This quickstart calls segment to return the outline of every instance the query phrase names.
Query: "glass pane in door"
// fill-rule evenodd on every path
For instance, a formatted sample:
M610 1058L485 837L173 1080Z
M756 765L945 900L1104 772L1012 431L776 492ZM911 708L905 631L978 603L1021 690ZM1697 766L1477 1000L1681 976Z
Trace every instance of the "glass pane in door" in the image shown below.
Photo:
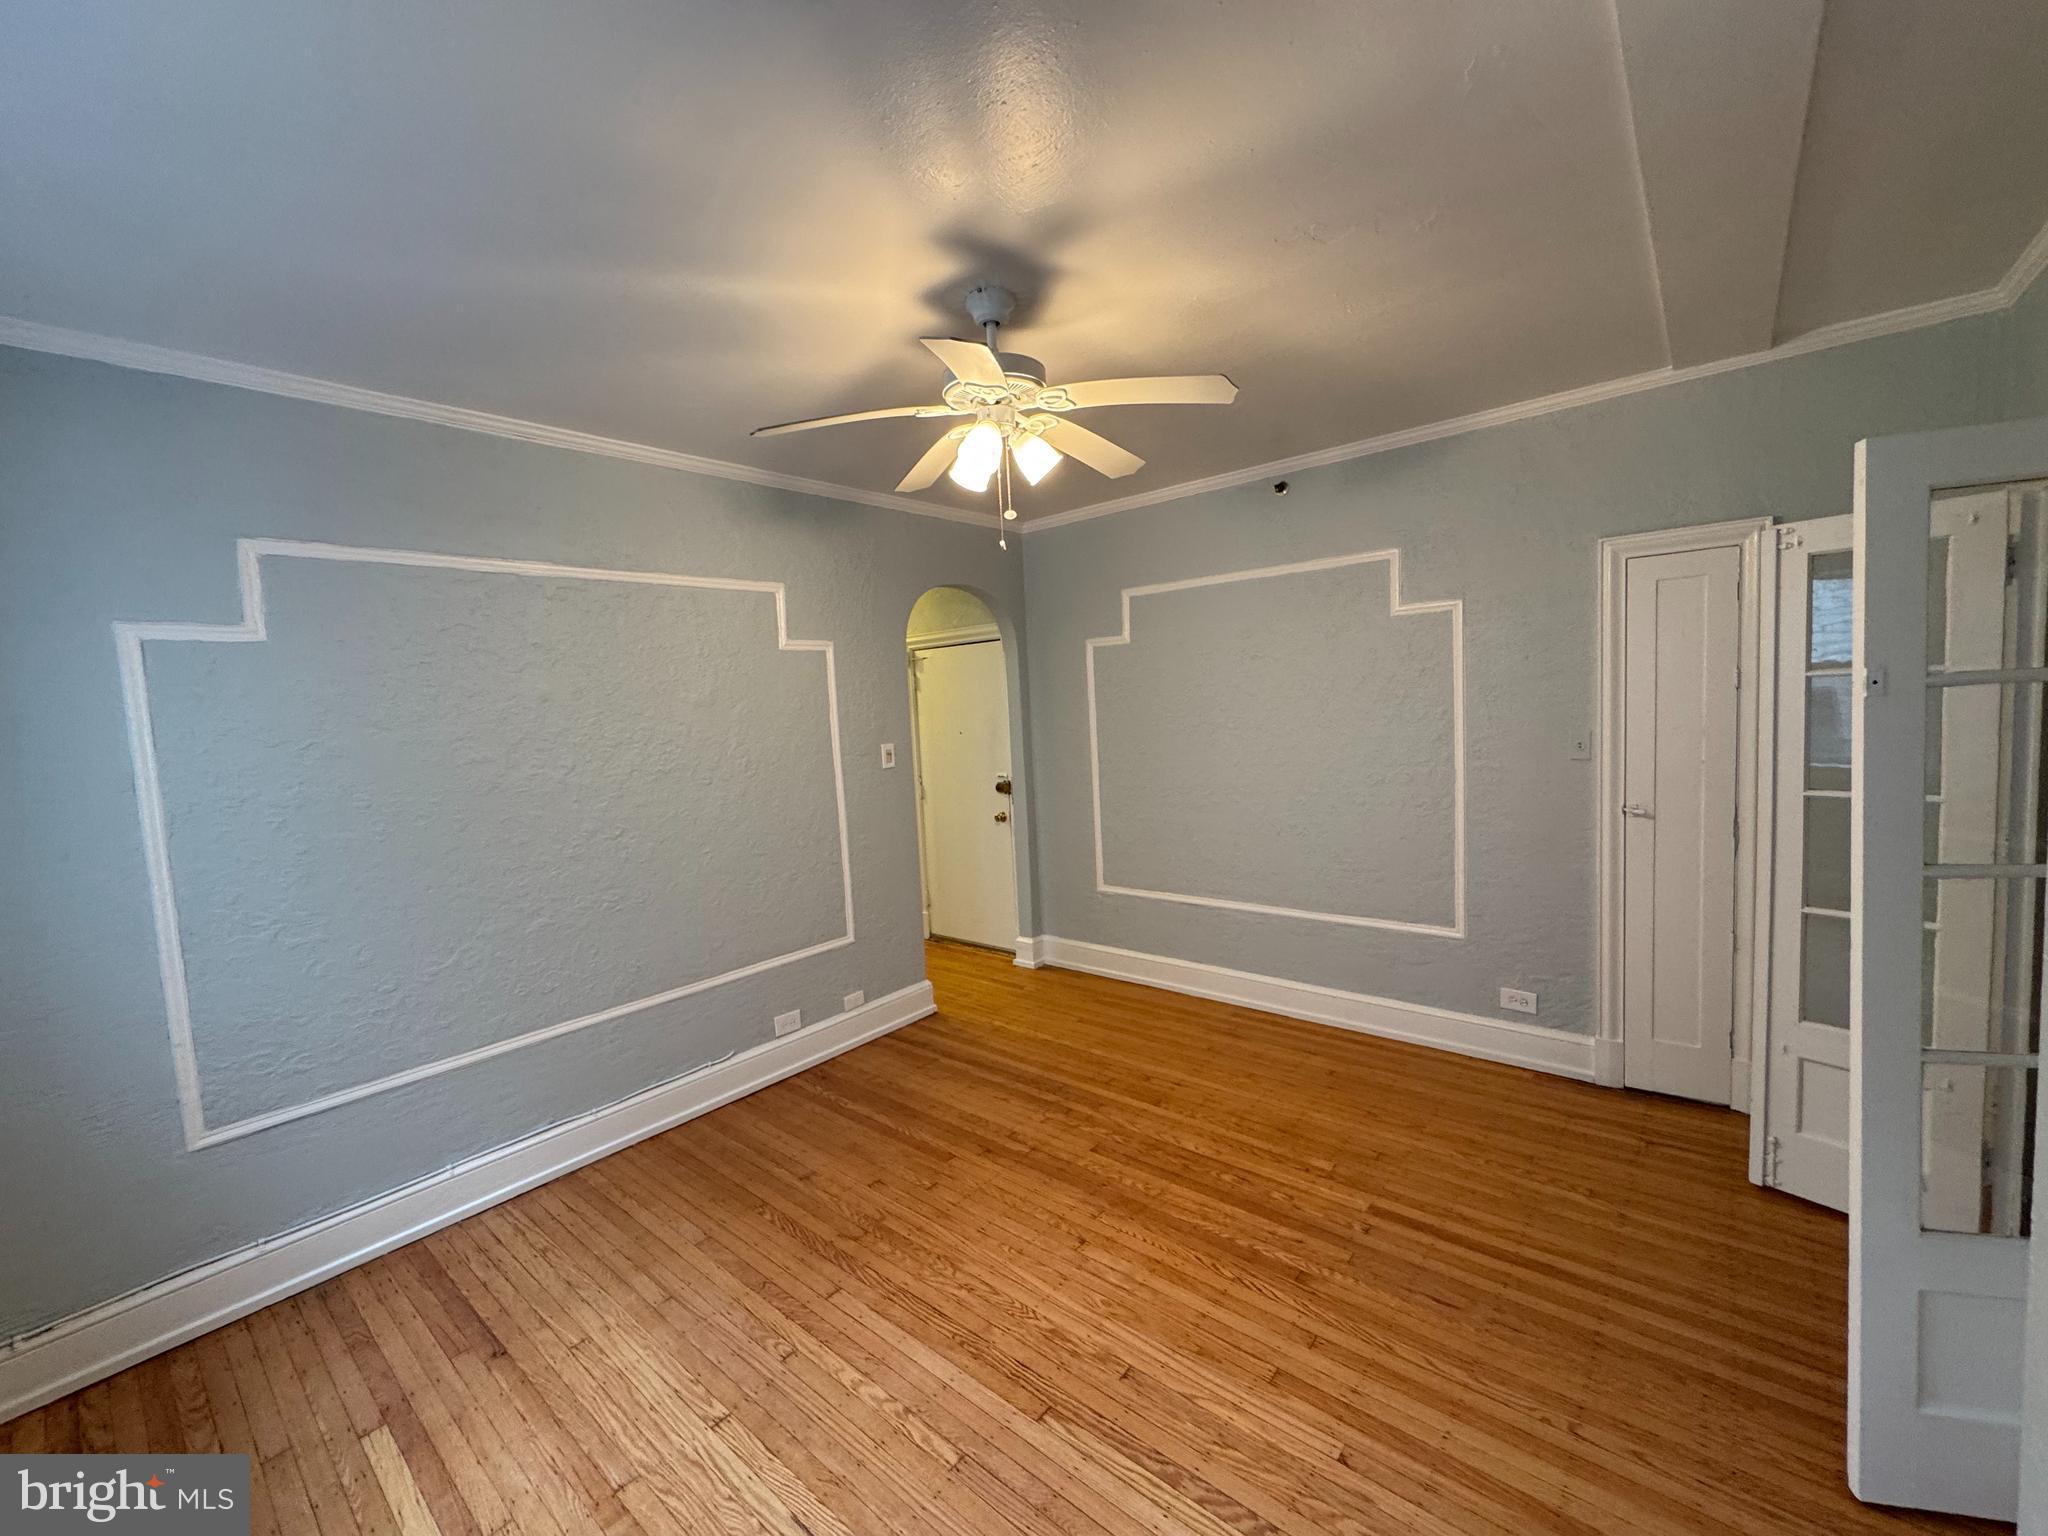
M1847 796L1807 797L1805 808L1803 875L1805 908L1847 913L1850 901L1849 839L1850 835L1850 801Z
M2042 764L2044 685L2038 682L2002 682L1928 688L1926 759L1930 813L1927 835L1927 862L1937 864L2029 865L2043 863L2048 851L2043 834Z
M2030 1227L2029 1132L2033 1122L2036 1068L1928 1062L1923 1069L1922 1154L1922 1223L1923 1230L2009 1237L2027 1237Z
M1801 917L1800 1021L1845 1029L1849 1027L1850 925L1848 917L1810 911Z
M1927 919L1923 936L1923 1047L1933 1050L2007 1054L2036 1052L2040 1035L2041 881L2033 878L1934 878L1925 881Z
M1844 792L1850 790L1852 683L1846 671L1809 675L1807 682L1806 728L1806 784L1808 788Z
M1808 564L1808 667L1849 666L1852 656L1853 620L1853 553L1845 550L1814 554Z

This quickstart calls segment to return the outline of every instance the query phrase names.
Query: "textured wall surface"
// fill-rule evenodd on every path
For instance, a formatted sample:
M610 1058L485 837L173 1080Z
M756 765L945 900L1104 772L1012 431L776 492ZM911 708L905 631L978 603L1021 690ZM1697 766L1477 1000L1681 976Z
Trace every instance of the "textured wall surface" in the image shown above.
M1454 782L1452 613L1391 614L1388 562L1375 562L1133 597L1130 641L1095 647L1095 738L1098 744L1104 879L1110 885L1397 922L1455 926Z
M990 594L1012 642L1019 640L1019 556L976 528L88 363L0 349L0 1099L0 1338L28 1330L770 1038L773 1013L830 1017L855 988L876 998L923 976L911 775L879 768L880 742L909 743L903 625L919 593L949 582ZM834 643L857 941L759 974L194 1152L184 1146L112 626L115 621L240 622L236 540L249 536L785 583L789 636ZM844 933L821 654L777 650L770 597L268 559L269 639L259 644L145 643L209 1121L260 1112Z
M1284 499L1261 483L1042 531L1025 540L1041 913L1047 933L1491 1016L1503 984L1540 993L1539 1024L1591 1029L1596 941L1595 762L1571 755L1596 724L1597 539L1608 535L1754 516L1794 519L1848 511L1853 443L1865 435L1995 419L2003 407L2003 316L1990 316L1751 368L1537 419L1291 475ZM1400 550L1404 596L1464 601L1467 728L1468 936L1462 940L1100 894L1095 888L1085 663L1087 638L1118 633L1121 589L1384 548ZM1113 736L1130 761L1172 762L1176 783L1230 785L1229 793L1181 793L1170 808L1107 800L1104 833L1114 867L1205 874L1299 907L1377 903L1400 874L1434 869L1435 834L1389 833L1371 806L1328 789L1363 767L1419 787L1440 726L1421 685L1368 723L1359 712L1417 658L1339 620L1330 598L1282 581L1223 588L1251 606L1228 616L1236 641L1161 649L1148 687L1194 703L1175 713L1123 711ZM1246 762L1274 767L1265 786Z
M216 1126L275 1111L849 935L825 654L779 650L772 594L272 557L262 562L269 634L262 644L156 640L145 644L150 706L207 1124Z
M922 594L913 607L906 628L906 637L912 644L923 637L991 624L996 620L986 604L976 593L957 587L941 586Z
M2027 290L2008 318L2009 398L2005 415L2012 417L2048 415L2048 278L2038 278Z

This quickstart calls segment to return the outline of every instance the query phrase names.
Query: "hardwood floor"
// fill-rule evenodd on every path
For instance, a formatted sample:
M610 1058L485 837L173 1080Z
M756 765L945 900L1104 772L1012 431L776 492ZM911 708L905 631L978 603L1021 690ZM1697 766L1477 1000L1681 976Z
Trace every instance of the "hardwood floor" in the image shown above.
M1742 1119L1071 973L1019 971L999 955L936 944L930 961L942 1014L532 1192L31 1415L0 1431L12 1450L252 1450L259 1531L348 1533L981 1532L1407 1533L1955 1531L2005 1529L1860 1507L1842 1483L1844 1227L1839 1218L1744 1183Z

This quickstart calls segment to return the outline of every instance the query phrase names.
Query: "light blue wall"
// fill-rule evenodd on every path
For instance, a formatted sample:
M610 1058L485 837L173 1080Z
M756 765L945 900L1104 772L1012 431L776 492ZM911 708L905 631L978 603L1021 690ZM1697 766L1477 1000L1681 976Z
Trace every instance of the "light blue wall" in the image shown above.
M1453 612L1440 609L1396 616L1391 612L1390 562L1374 562L1133 597L1129 641L1096 647L1094 666L1104 879L1111 886L1316 911L1343 927L1362 920L1455 927ZM1230 721L1226 750L1209 735L1217 719Z
M1596 942L1594 761L1572 755L1595 726L1597 540L1609 535L1756 516L1796 520L1850 509L1852 444L1866 435L1991 420L2005 413L2004 316L1987 316L1739 371L1290 476L1285 497L1261 483L1040 531L1025 540L1038 865L1045 933L1492 1017L1503 984L1541 994L1540 1024L1591 1029ZM1101 893L1096 889L1086 641L1119 633L1122 589L1383 549L1399 551L1403 600L1456 599L1464 604L1468 934L1451 938ZM1108 884L1144 887L1146 878L1265 905L1413 917L1440 907L1453 779L1437 762L1447 693L1442 668L1389 627L1361 565L1350 582L1304 576L1193 589L1171 621L1134 599L1133 636L1156 638L1144 671L1098 676L1105 786L1103 841ZM1383 815L1389 785L1402 811Z
M1845 348L1297 475L1284 499L1260 484L1029 535L1001 556L989 531L196 383L0 349L0 1153L0 1338L25 1331L764 1040L775 1011L827 1016L853 988L878 997L922 976L915 823L909 774L879 769L877 744L909 742L903 628L919 593L952 583L988 598L1009 643L1013 726L1034 770L1018 787L1024 928L1483 1014L1503 983L1541 992L1545 1024L1588 1027L1594 945L1593 765L1570 752L1592 730L1597 538L1747 515L1799 518L1845 510L1857 437L2048 410L2048 287L2014 312ZM235 541L256 537L785 583L788 637L833 641L856 940L687 997L195 1152L184 1147L112 626L119 619L233 626L244 618ZM207 1124L274 1111L586 1011L816 945L844 932L819 654L775 649L767 597L280 558L262 560L270 637L262 645L152 639L144 647ZM1457 599L1464 643L1467 937L1448 938L1096 892L1085 642L1120 634L1123 588L1396 549L1403 602ZM1389 614L1386 563L1135 599L1132 644L1099 650L1107 875L1115 883L1434 926L1451 891L1446 616Z
M2048 277L2035 279L2008 317L2009 391L2007 417L2048 416Z
M25 1331L765 1040L777 1011L827 1018L855 988L877 998L923 976L911 774L879 768L879 743L909 744L903 626L919 593L952 582L989 595L1019 655L1020 557L977 528L72 360L0 349L0 1168L0 1338ZM700 993L194 1152L184 1148L112 624L119 619L233 625L243 618L235 542L245 536L785 583L789 637L834 643L856 941ZM822 654L777 648L772 595L266 557L264 644L151 639L143 645L207 1125L220 1126L844 936L845 913Z

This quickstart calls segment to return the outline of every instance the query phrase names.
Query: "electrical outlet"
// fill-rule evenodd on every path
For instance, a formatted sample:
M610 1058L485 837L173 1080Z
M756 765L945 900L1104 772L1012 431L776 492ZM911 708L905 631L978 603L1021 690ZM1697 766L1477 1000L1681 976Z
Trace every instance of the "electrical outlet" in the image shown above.
M885 769L893 769L896 765L896 746L892 743L883 743L880 748L881 766Z
M1569 740L1569 760L1580 761L1590 760L1591 744L1589 735L1582 731L1573 735Z
M1538 1010L1537 994L1531 991L1502 987L1499 991L1499 1002L1502 1009L1534 1015Z
M802 1017L800 1009L776 1015L773 1022L775 1036L783 1036L794 1032L802 1027Z
M850 1012L863 1006L865 1002L865 995L863 990L857 990L844 995L843 1004L845 1010Z

